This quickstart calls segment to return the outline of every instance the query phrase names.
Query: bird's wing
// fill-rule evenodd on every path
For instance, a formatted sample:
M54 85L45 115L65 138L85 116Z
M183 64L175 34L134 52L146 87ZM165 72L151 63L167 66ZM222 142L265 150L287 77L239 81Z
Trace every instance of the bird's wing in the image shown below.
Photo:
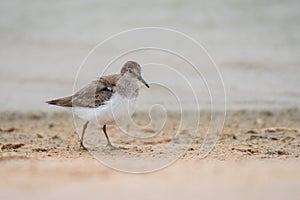
M93 108L98 107L104 104L104 102L110 99L114 92L114 88L119 78L119 74L113 74L115 75L110 75L101 77L98 79L93 81L89 84L75 93L74 95L49 101L47 103L59 106L68 107L84 107Z

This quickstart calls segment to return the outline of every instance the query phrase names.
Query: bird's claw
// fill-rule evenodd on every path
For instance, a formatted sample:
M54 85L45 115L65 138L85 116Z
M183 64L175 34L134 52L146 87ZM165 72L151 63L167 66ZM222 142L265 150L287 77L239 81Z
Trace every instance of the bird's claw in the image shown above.
M128 150L128 148L124 147L119 147L113 146L113 145L109 143L109 144L106 145L106 148L110 150Z
M87 149L84 145L82 139L80 142L80 149L87 150Z

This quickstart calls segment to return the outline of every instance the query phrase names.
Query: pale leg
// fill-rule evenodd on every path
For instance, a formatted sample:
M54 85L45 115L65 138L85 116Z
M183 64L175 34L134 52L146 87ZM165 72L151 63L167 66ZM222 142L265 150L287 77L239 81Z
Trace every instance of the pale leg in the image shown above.
M83 126L82 133L80 141L80 148L84 148L82 149L86 150L88 149L84 146L83 141L84 135L87 127L89 123L89 121L87 121Z
M103 131L107 140L107 145L105 146L111 150L119 150L117 149L124 150L128 150L128 148L122 147L116 147L112 145L106 132L106 125L103 126Z
M106 125L104 125L102 129L107 140L107 145L105 146L111 149L115 149L117 148L112 145L106 132Z

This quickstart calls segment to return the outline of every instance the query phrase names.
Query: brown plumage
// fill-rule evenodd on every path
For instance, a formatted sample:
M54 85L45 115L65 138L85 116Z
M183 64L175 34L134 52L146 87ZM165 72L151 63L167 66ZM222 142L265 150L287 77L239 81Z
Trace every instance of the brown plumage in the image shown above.
M67 107L74 107L93 108L91 109L84 109L85 113L94 112L90 110L97 110L97 114L95 115L84 114L84 115L78 113L77 115L86 121L83 127L80 143L81 147L86 149L83 143L83 138L87 127L90 121L98 124L101 122L103 126L102 129L107 140L107 146L112 149L117 149L111 143L108 136L106 132L106 124L115 121L114 115L106 113L112 113L114 108L119 108L112 106L103 106L104 111L101 109L97 109L97 107L101 107L107 101L111 98L114 93L115 93L123 98L119 99L125 98L133 104L138 96L138 88L137 81L142 82L146 87L150 87L142 77L141 74L141 67L137 62L129 61L124 64L119 74L110 75L101 77L98 79L93 81L77 92L73 95L48 101L46 103L58 106ZM115 101L111 100L112 104L117 105ZM124 114L124 112L118 114L122 117ZM101 121L98 121L98 117L102 117ZM76 115L76 108L74 112Z
M98 107L104 104L105 101L109 100L114 92L114 88L120 76L121 75L115 74L113 75L103 76L87 85L71 96L69 96L52 100L48 101L45 102L52 105L53 105L65 107L84 107L93 108Z

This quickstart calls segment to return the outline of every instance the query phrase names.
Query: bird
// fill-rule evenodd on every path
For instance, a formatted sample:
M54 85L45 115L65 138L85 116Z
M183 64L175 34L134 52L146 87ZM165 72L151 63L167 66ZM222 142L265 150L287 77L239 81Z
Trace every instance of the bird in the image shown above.
M119 74L115 74L102 76L91 82L81 89L76 92L72 95L47 101L45 102L48 104L68 108L72 108L75 115L84 120L85 122L82 128L80 140L80 148L87 149L83 141L85 132L90 122L100 126L106 138L107 142L106 147L112 150L120 149L112 144L106 130L106 126L110 124L114 124L118 121L122 121L131 117L135 110L137 98L139 93L139 82L143 83L147 88L151 88L142 76L142 70L140 64L135 61L127 61L122 67Z

